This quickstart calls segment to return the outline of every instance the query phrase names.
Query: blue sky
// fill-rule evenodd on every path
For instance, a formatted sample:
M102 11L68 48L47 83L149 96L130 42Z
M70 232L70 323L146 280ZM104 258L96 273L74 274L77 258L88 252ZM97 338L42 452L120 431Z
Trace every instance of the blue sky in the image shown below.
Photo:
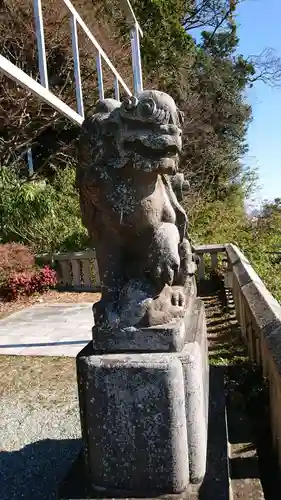
M281 196L281 89L272 88L262 83L257 83L247 94L248 100L252 106L253 120L249 128L248 135L249 151L245 159L244 163L258 168L260 180L260 189L254 197L254 205L259 205L262 199L273 199ZM276 49L277 53L281 56L281 0L245 0L239 7L237 13L238 34L240 41L239 51L245 56L257 55L268 47Z

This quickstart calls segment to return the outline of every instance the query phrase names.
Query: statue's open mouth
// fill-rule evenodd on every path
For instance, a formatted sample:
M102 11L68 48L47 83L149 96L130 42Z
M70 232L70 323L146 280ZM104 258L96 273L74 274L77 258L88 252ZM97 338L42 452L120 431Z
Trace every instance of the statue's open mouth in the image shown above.
M145 158L157 159L167 157L177 157L180 151L176 144L172 145L162 146L164 147L155 147L155 144L148 146L144 144L141 140L135 140L131 141L126 139L123 144L124 150L134 152ZM161 146L163 145L160 143Z

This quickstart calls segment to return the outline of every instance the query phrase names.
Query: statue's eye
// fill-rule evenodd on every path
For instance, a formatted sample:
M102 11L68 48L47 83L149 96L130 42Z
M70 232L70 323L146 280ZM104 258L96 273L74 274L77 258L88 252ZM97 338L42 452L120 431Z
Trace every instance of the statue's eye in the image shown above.
M138 114L142 117L149 117L153 116L156 112L157 109L156 104L152 98L150 98L146 100L139 103L138 108Z

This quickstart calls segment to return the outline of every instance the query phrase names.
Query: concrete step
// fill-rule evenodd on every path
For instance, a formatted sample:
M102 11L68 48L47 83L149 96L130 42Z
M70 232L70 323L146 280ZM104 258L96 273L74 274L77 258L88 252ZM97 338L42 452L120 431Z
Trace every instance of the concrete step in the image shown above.
M225 383L228 366L210 366L210 397L208 443L207 468L205 479L198 492L197 496L198 500L264 500L264 495L261 483L257 450L251 425L246 409L245 397L233 381Z
M227 387L227 420L229 448L228 452L231 490L232 500L264 500L264 494L260 479L259 460L252 427L246 408L247 402L244 395L239 389L239 386L235 385L235 381L231 380Z
M229 464L228 455L228 435L226 417L226 400L224 382L225 367L221 366L210 366L210 383L209 406L208 440L207 459L207 466L205 478L198 492L197 500L230 500Z

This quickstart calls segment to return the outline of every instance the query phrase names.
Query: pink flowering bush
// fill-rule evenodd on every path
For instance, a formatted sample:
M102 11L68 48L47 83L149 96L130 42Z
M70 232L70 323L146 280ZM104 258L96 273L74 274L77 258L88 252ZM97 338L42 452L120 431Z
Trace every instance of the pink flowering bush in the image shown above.
M29 296L35 293L41 293L56 285L57 281L56 276L56 272L48 266L38 269L35 263L35 258L31 249L21 244L15 243L8 243L4 244L0 244L0 296L6 300L14 300L21 296Z
M21 296L29 296L35 293L41 293L56 285L57 281L56 276L56 272L48 266L44 266L42 269L31 272L22 272L12 273L8 278L3 286L2 284L1 295L7 300L14 300Z

